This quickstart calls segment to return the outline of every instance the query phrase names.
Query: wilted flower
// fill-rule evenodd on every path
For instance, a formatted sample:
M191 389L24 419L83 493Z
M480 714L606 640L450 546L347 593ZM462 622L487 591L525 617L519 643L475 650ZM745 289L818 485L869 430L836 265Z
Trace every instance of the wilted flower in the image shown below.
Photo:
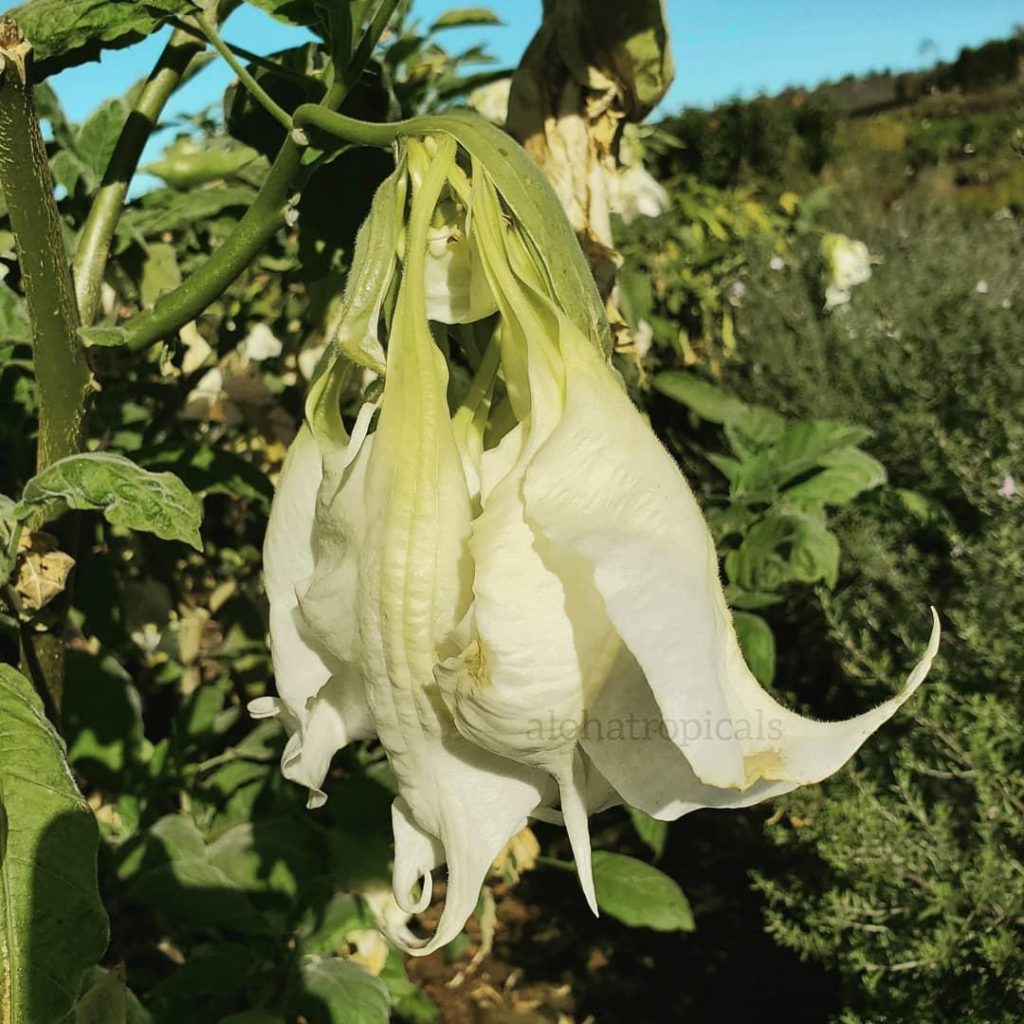
M828 311L849 302L852 288L869 280L872 275L870 254L865 242L853 240L842 234L826 234L821 240L821 253L826 265L828 276L825 307Z
M489 121L500 126L504 125L508 116L509 99L512 81L510 77L506 77L477 88L471 91L468 97L468 104Z
M307 419L287 458L267 531L265 568L278 696L253 702L254 715L278 714L290 735L281 766L286 776L308 787L310 807L324 802L323 782L334 752L355 739L378 736L396 777L394 895L405 912L421 912L431 900L431 872L447 862L447 903L433 937L404 944L422 955L450 941L462 928L494 859L531 816L566 824L586 899L595 908L587 814L623 802L667 820L701 807L742 807L831 775L905 701L925 676L938 644L938 629L900 694L858 717L841 723L816 723L784 708L760 687L743 660L720 583L716 551L696 500L672 459L631 403L606 357L600 301L574 238L543 178L495 131L496 159L483 163L482 128L451 118L452 132L407 141L398 170L380 189L358 244L342 312L307 401ZM355 364L382 373L383 385L346 434L338 406ZM466 124L465 153L453 139Z

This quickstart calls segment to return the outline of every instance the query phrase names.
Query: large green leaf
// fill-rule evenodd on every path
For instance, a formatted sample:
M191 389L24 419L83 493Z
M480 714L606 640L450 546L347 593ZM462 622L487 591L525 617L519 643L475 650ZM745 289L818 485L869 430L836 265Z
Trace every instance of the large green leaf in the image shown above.
M779 488L801 475L823 464L825 458L838 450L854 447L871 435L865 428L827 421L803 421L789 425L771 447L744 461L733 482L733 489L736 494L757 492L767 488Z
M97 962L107 945L107 919L98 894L96 858L99 839L96 822L70 775L59 736L44 715L42 703L28 681L11 667L0 664L0 1008L3 1020L18 1024L55 1024L69 1014L85 971Z
M213 217L230 208L246 208L251 205L257 192L249 186L239 185L202 187L184 193L169 189L155 190L141 199L138 205L127 211L124 218L124 230L137 232L147 237L183 229Z
M645 927L660 931L691 931L695 928L692 912L685 896L677 884L657 868L634 858L607 851L594 851L592 858L595 889L600 909L631 927Z
M886 482L887 474L885 468L880 462L858 448L852 447L838 449L819 459L822 470L811 477L785 489L786 502L796 502L803 505L818 504L838 506L847 504L863 492L879 486Z
M73 509L98 509L113 524L155 534L163 539L181 540L201 551L199 531L202 513L201 504L172 473L150 473L119 454L96 452L71 456L58 461L28 482L14 513L17 519L26 519L39 509L49 514L63 502Z
M175 14L186 14L196 9L191 0L29 0L7 12L17 23L33 46L36 80L68 67L99 58L102 49L126 46L141 39L155 31Z
M296 999L297 1007L311 1024L386 1024L389 1019L389 997L384 983L357 964L337 957L322 959L310 956L301 966L301 990Z
M188 924L192 928L207 927L250 934L266 932L266 924L246 895L222 870L210 861L203 837L193 822L183 815L172 815L160 819L130 848L124 850L118 868L119 877L131 883L129 892L132 897L160 911L172 920Z

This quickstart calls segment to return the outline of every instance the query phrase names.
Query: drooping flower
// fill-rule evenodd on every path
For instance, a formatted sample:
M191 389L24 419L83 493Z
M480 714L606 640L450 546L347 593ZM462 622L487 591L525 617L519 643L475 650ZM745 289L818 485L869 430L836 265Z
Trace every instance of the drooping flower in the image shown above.
M492 861L531 816L566 824L585 897L596 910L587 815L622 802L668 820L701 807L742 807L833 774L909 696L926 675L938 643L937 619L926 653L898 694L854 720L818 723L786 709L758 684L743 660L719 578L716 551L697 502L677 467L631 403L606 357L599 300L568 224L543 179L499 132L489 135L472 120L429 120L427 138L408 138L397 171L380 190L362 232L331 345L311 386L306 421L285 464L266 537L265 569L278 697L253 702L255 715L278 714L290 735L281 765L285 775L309 788L311 807L325 800L323 781L335 750L356 739L377 736L396 776L394 894L404 912L426 909L434 870L447 863L447 902L433 937L404 945L422 955L453 939L471 912ZM355 365L381 373L384 385L347 434L338 407Z

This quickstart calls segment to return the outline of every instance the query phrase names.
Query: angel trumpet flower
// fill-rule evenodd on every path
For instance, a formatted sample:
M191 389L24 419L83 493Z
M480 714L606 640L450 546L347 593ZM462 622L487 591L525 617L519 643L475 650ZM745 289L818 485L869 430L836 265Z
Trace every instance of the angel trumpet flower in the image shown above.
M937 619L925 654L897 695L854 719L836 723L815 722L786 709L758 684L743 659L719 578L716 551L698 504L676 465L628 399L605 354L601 305L573 236L544 180L504 136L466 116L431 120L420 138L408 138L396 173L381 187L361 236L334 340L312 384L305 423L284 466L267 533L264 559L278 697L253 702L255 715L278 714L291 735L281 764L285 775L309 788L311 807L324 801L323 781L335 750L354 740L376 735L387 753L399 791L393 806L395 899L406 912L421 912L430 901L432 872L447 863L447 902L433 937L403 944L423 955L450 941L464 925L492 861L531 816L565 822L585 896L595 909L587 814L623 802L668 820L700 807L743 807L835 773L920 685L938 648ZM338 403L353 364L381 373L384 387L346 435Z

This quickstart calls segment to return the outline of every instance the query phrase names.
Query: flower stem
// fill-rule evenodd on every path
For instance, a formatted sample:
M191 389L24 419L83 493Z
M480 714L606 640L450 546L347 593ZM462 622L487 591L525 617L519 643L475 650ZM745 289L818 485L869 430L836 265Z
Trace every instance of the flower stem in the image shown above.
M113 236L120 218L129 186L147 142L167 101L182 81L193 58L205 48L205 44L179 29L173 33L155 67L142 89L116 144L80 235L73 263L76 295L82 324L89 325L94 322L99 306L101 288Z
M282 145L259 195L231 233L201 267L176 289L159 299L152 309L139 314L122 327L122 343L133 350L139 350L177 331L215 301L251 262L257 253L283 224L288 203L300 174L302 147L290 136ZM327 93L321 105L326 111L339 106L361 75L399 0L382 0L351 60Z
M233 70L242 84L263 108L289 132L292 128L292 121L286 111L277 104L235 56L230 47L225 44L216 29L203 14L195 14L193 19L209 42Z

